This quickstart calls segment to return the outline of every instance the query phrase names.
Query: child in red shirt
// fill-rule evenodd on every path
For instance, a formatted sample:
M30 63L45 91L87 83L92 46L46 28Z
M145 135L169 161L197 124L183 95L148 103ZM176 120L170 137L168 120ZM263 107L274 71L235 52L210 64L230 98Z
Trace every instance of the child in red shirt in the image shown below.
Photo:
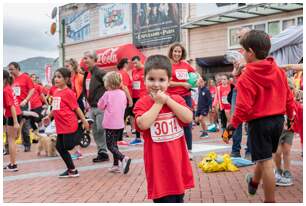
M18 135L18 130L20 127L19 122L20 124L21 118L21 110L17 99L11 87L12 81L13 81L11 77L10 76L8 71L4 70L3 73L3 97L4 115L5 119L6 117L6 121L7 141L9 142L9 146L10 162L7 166L4 167L4 170L11 171L18 171L16 161L16 146L15 141Z
M60 155L64 161L68 169L58 176L61 178L66 177L78 177L79 175L78 171L76 170L71 156L67 150L72 150L75 146L79 144L80 136L78 128L78 122L77 115L81 120L84 127L87 131L89 129L89 125L85 118L83 113L79 107L77 103L77 99L76 95L69 87L71 86L70 79L71 74L69 70L65 68L60 68L55 72L55 76L54 80L57 90L54 92L52 104L52 110L50 114L43 119L43 122L49 123L51 118L54 117L57 134L56 148Z
M153 55L148 58L145 64L145 84L149 94L141 97L137 102L134 109L136 125L136 129L141 132L144 140L144 161L147 184L148 198L157 203L164 202L170 202L183 203L184 191L194 187L194 183L192 171L186 146L183 127L192 122L192 113L182 97L178 95L170 95L166 93L171 77L171 64L168 58L162 55Z
M293 96L289 88L286 75L284 71L279 69L273 58L267 57L271 46L269 35L262 31L255 30L251 30L244 35L240 41L244 51L244 57L247 63L246 68L239 78L236 85L237 91L237 100L235 110L231 122L226 129L231 130L237 127L243 122L248 122L248 126L250 138L252 161L256 162L256 167L253 175L249 174L246 177L248 188L248 194L255 195L259 184L262 178L265 199L264 202L275 202L275 177L273 169L272 154L276 152L281 134L283 129L284 119L285 112L291 121L293 117L294 105Z

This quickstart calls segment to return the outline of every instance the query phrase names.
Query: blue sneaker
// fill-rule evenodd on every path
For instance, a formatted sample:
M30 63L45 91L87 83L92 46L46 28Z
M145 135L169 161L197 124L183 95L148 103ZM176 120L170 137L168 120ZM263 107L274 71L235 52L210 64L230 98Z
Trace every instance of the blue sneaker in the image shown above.
M135 145L142 144L142 143L141 139L135 138L137 139L135 139L128 144L132 145Z
M212 124L208 126L208 130L206 131L211 132L217 132L217 128L216 124Z
M73 160L74 160L78 159L78 155L76 154L71 154L72 161Z

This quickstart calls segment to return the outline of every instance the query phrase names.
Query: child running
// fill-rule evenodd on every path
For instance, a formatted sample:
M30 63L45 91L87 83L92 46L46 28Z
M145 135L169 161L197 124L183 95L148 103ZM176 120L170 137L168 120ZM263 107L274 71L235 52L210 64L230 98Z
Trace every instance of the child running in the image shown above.
M21 114L22 113L17 99L13 92L12 88L11 87L13 81L11 76L10 78L10 76L8 71L4 70L3 73L3 100L4 112L4 116L6 119L6 131L7 137L6 137L9 147L10 162L6 167L5 165L4 170L9 171L18 171L17 165L16 162L16 146L15 142L18 135L18 129L20 128Z
M254 175L248 174L246 178L248 186L248 194L255 195L259 184L262 178L263 183L264 197L264 202L275 203L275 179L273 170L272 153L277 152L278 143L283 129L284 119L285 112L292 121L294 110L294 105L293 96L289 88L285 72L279 68L273 58L267 57L271 47L270 36L263 31L251 30L241 38L240 43L243 49L244 57L247 63L246 68L238 80L236 85L237 89L237 98L236 107L231 122L226 129L237 128L243 122L248 122L251 148L252 161L256 162Z
M165 93L169 85L171 76L172 68L170 61L166 56L160 55L153 55L148 58L145 64L145 70L144 74L146 87L149 94L141 97L136 104L134 110L136 125L136 129L141 132L144 139L144 160L147 185L148 198L153 200L156 203L184 203L184 191L194 187L194 183L192 171L187 150L183 127L191 123L193 118L192 112L186 104L184 99L178 95L170 95Z
M84 115L78 105L77 100L76 94L71 90L71 83L70 81L71 73L68 69L64 68L59 68L55 73L54 83L57 88L54 93L53 97L52 106L52 110L43 120L44 124L49 124L52 117L54 117L57 134L56 148L62 158L67 166L67 170L59 175L59 178L74 177L78 177L79 175L78 171L75 167L72 159L70 154L67 150L72 150L75 146L79 144L80 136L78 126L78 120L77 115L81 120L84 127L87 131L89 128L89 124L85 119Z
M123 90L121 90L121 77L117 72L113 71L106 74L103 79L105 86L107 90L104 94L99 100L97 105L99 109L104 111L104 115L103 119L102 126L105 130L107 147L109 151L113 154L113 166L108 171L116 173L122 172L124 174L128 173L131 160L128 156L123 155L119 150L117 143L122 137L124 128L124 116L125 110L127 103L127 98ZM121 169L119 166L119 161L121 161Z

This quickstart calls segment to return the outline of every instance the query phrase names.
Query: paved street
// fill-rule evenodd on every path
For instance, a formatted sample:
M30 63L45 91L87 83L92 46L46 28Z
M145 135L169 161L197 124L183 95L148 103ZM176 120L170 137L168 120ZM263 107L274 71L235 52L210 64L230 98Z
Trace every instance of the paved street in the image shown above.
M150 200L146 199L146 185L143 161L143 149L142 145L134 146L121 147L122 152L133 158L130 171L127 175L109 173L107 169L112 164L112 160L104 163L93 163L91 159L95 157L96 148L93 142L89 147L83 150L84 158L74 161L80 173L80 178L59 179L57 175L65 170L64 162L58 157L46 157L42 156L38 157L35 152L37 144L34 144L30 153L23 152L23 147L19 146L17 156L19 171L14 173L10 172L4 172L3 185L4 195L4 202L71 202L140 202L153 202ZM241 168L238 172L232 172L204 173L196 166L202 159L204 155L211 151L216 151L219 155L230 151L230 146L223 143L219 137L219 133L210 134L209 138L203 139L197 138L200 134L199 128L193 129L194 143L194 158L192 164L195 182L195 188L186 191L185 198L185 202L206 203L221 202L263 202L263 190L261 185L256 196L248 196L244 177L246 173L253 171L253 166ZM303 202L303 168L299 138L294 139L292 154L292 170L294 178L294 185L290 187L276 187L276 202ZM8 162L8 156L4 156L4 164ZM243 142L245 145L245 136Z

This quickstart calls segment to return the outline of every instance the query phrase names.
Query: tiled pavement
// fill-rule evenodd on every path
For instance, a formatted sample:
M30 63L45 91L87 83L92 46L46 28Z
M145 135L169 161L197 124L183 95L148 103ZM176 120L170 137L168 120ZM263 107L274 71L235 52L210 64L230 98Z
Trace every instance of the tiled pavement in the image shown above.
M94 144L83 150L84 158L79 160L74 161L80 173L80 178L60 179L56 176L63 171L65 167L63 161L58 157L37 157L35 153L36 145L32 145L32 152L28 153L23 153L21 145L17 154L19 171L14 173L10 172L4 172L3 183L3 194L4 202L33 202L37 203L42 202L126 202L153 202L150 200L146 199L146 185L143 162L143 152L142 145L135 146L121 147L122 152L133 158L130 171L127 175L109 173L106 169L112 165L111 161L104 163L93 163L92 159L95 155L96 149ZM216 202L220 203L225 202L263 202L263 191L261 185L256 196L249 196L246 191L245 174L253 171L253 166L241 168L238 172L203 173L197 166L205 154L211 151L221 154L230 152L230 146L223 143L219 137L220 133L212 133L208 139L199 139L199 127L193 130L195 156L192 162L195 184L195 188L186 191L185 198L185 202L208 203ZM292 151L292 170L294 177L294 185L290 187L276 187L276 202L303 202L303 168L299 138L295 138ZM8 155L3 160L6 164L8 161ZM245 145L245 137L243 142Z

